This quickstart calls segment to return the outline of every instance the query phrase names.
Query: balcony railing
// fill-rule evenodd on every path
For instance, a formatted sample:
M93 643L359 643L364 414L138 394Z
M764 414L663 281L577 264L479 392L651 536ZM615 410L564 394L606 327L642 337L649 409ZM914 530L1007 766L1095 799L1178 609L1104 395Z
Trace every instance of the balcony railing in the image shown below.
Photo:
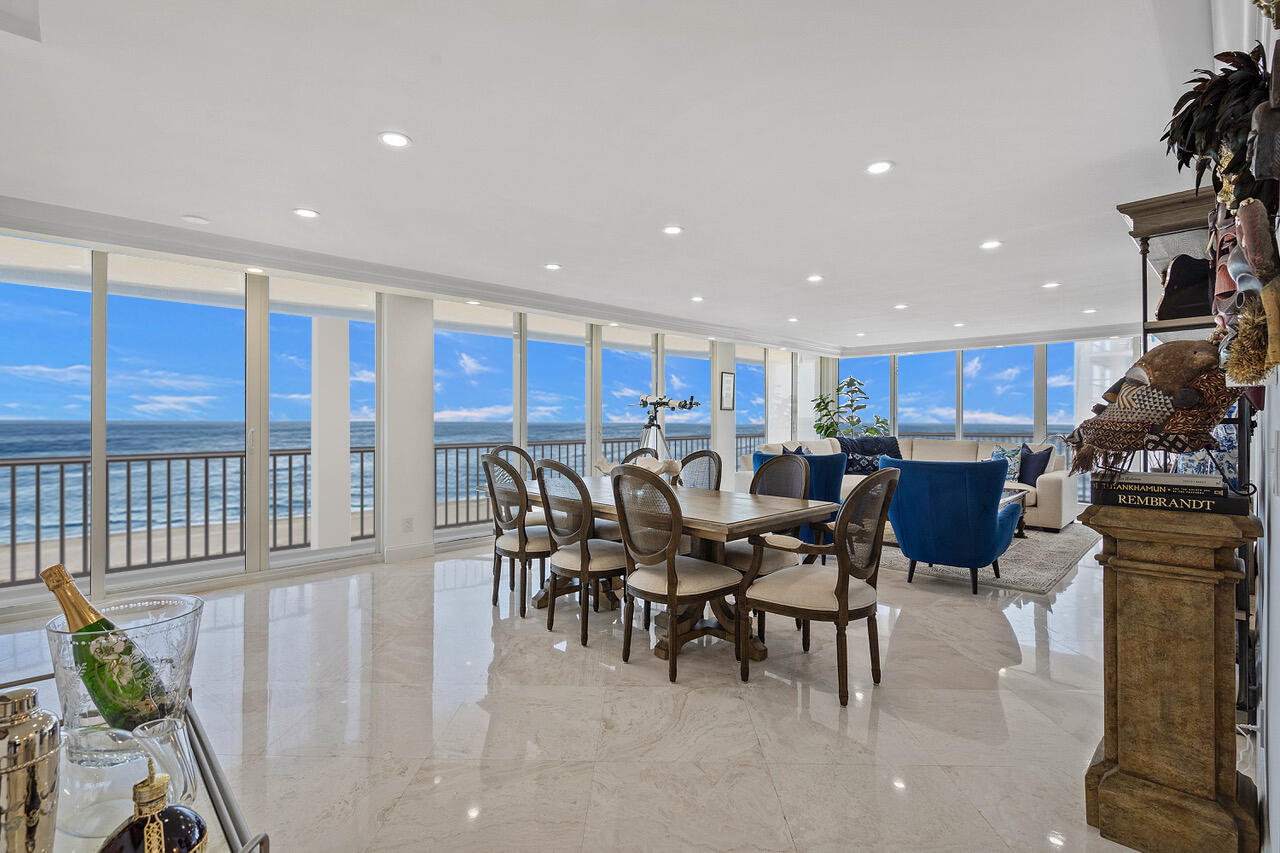
M479 458L504 442L436 445L436 529L458 528L488 521L492 518L487 500L479 491L483 479ZM595 460L586 460L586 439L530 441L527 448L535 460L550 459L566 465L581 474L586 474ZM669 454L676 458L710 447L710 435L692 436L666 436ZM638 438L607 438L602 441L603 456L616 462L640 447ZM736 435L735 442L736 456L750 454L764 439L764 434ZM727 472L733 470L733 460L725 460Z
M110 573L244 555L243 513L244 451L182 453L111 455L106 460L108 481L108 553L106 571ZM0 458L0 573L0 588L36 582L39 570L56 559L77 575L88 574L89 542L85 520L89 517L90 457L84 456L55 457ZM270 550L279 551L310 546L310 449L304 448L270 450L268 471ZM373 538L374 447L351 447L352 540Z

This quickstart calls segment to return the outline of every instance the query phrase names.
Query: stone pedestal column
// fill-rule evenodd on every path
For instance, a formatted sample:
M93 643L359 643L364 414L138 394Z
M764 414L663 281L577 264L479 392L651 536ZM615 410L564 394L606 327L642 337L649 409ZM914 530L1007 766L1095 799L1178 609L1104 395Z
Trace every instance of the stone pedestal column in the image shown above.
M1234 584L1243 576L1236 566L1236 548L1262 535L1261 521L1253 517L1092 505L1080 517L1081 522L1104 535L1103 551L1097 558L1104 567L1104 643L1105 733L1085 778L1087 820L1104 837L1141 851L1258 851L1259 845L1256 787L1235 769Z

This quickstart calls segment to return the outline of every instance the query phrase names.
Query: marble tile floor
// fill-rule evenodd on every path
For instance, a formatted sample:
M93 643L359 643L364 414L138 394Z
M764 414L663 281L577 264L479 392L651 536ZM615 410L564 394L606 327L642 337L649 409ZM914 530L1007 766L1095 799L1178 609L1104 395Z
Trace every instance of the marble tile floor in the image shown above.
M741 684L730 644L708 638L684 647L677 684L668 684L666 663L647 653L638 623L631 663L621 663L621 611L591 613L589 648L580 647L577 607L560 606L554 633L545 629L545 610L520 620L504 579L499 608L492 609L488 544L475 541L430 560L363 567L209 593L193 681L194 697L252 829L270 831L275 851L557 850L753 850L1050 851L1119 849L1085 824L1082 775L1101 734L1101 572L1090 554L1050 597L982 588L974 597L966 585L886 571L881 577L879 620L884 677L880 686L871 684L864 622L849 628L851 704L838 706L833 628L815 623L808 655L791 620L772 616L767 629L769 660L752 665L750 684ZM47 665L47 647L35 626L0 627L0 672L28 672Z

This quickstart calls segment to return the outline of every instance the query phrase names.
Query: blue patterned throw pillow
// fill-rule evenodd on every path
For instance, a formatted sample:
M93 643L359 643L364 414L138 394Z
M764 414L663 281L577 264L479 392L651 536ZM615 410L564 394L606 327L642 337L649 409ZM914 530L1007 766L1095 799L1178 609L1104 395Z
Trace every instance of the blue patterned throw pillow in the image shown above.
M793 449L788 449L784 444L783 449L783 455L810 455L807 449L802 446L804 445L798 445Z
M879 461L881 454L872 454L848 453L849 462L846 473L864 475L876 473L879 469Z
M992 460L1001 459L1005 459L1008 463L1008 470L1006 476L1006 481L1011 482L1017 482L1021 464L1021 446L1010 449L997 444L993 450L991 456Z

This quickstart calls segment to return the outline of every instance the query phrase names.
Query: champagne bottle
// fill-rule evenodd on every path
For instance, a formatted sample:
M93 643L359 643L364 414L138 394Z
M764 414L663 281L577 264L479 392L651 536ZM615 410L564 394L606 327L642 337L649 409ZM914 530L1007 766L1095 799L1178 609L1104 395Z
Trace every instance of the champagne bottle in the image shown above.
M87 691L105 720L111 727L129 731L141 724L165 715L164 688L152 664L124 633L94 608L79 591L62 565L54 565L40 573L46 585L57 599L67 620L68 629L72 634L72 653Z

